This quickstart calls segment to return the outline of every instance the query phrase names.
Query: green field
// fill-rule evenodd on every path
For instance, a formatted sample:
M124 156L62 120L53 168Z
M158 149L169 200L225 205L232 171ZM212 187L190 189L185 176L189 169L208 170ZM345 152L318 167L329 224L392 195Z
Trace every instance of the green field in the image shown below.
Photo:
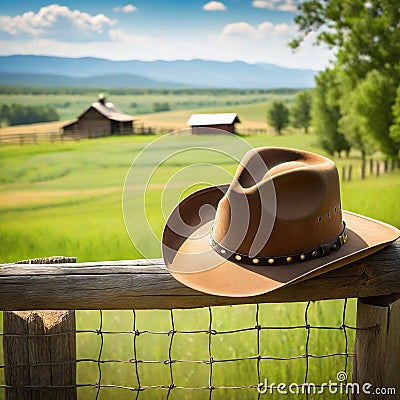
M143 257L131 242L125 228L122 211L122 190L130 165L143 148L157 137L137 137L100 138L76 142L0 147L0 262L10 262L23 259L57 255L77 256L78 261L133 259ZM145 162L133 172L139 177L145 177L165 153L185 150L167 161L152 175L146 194L148 224L159 238L165 221L160 204L164 186L168 181L169 195L166 199L164 214L185 194L208 183L226 182L227 175L234 173L237 163L222 154L213 153L206 149L194 150L206 140L208 148L224 146L220 138L181 137L170 149L159 149ZM400 171L361 181L354 171L354 181L342 183L342 203L344 208L399 226ZM274 358L304 355L307 329L284 329L288 326L304 325L305 304L293 304L261 305L259 323L264 326L281 326L280 330L261 330L261 352ZM256 331L211 336L213 359L240 358L256 355ZM248 385L257 383L256 359L213 364L213 385ZM255 327L255 306L213 307L213 329L220 330ZM260 363L261 376L277 382L304 382L306 362L301 357L288 361L264 360ZM183 360L208 360L208 335L204 333L182 334L176 333L172 348L172 358ZM317 355L346 351L343 330L311 329L308 352ZM324 153L318 147L316 137L310 135L294 134L283 136L254 136L245 138L253 146L287 146ZM143 333L137 337L138 358L145 360L168 360L168 348L171 337L166 334ZM308 322L313 326L342 326L343 300L311 303ZM204 363L174 363L172 367L176 386L208 386L209 365ZM336 379L336 373L345 369L345 356L310 359L308 381L318 383ZM102 359L128 360L134 358L132 334L105 334ZM137 385L134 363L107 363L102 365L102 384ZM208 309L174 311L175 330L208 330ZM136 329L167 332L172 328L169 311L138 311ZM170 385L169 365L162 363L140 363L139 370L142 385ZM130 332L133 328L133 311L108 311L103 314L103 330ZM96 333L80 333L78 337L78 358L97 358L101 339ZM78 383L95 383L98 379L97 363L81 361L78 365ZM99 311L78 311L77 316L78 329L95 330L99 328ZM212 399L233 399L254 398L256 392L216 390ZM137 238L148 257L160 257L159 243L145 236ZM100 398L135 398L135 393L122 389L101 389ZM208 397L207 391L172 392L171 398L199 399ZM342 166L352 164L355 172L360 166L359 156L355 151L349 159L336 160L340 171ZM160 389L151 389L141 393L139 398L149 399L165 397L166 392ZM355 322L355 302L350 300L345 322L352 326ZM133 186L131 207L142 206L142 192ZM95 388L79 389L81 399L95 398ZM354 342L353 331L348 331L350 353ZM212 164L219 164L222 172L218 174ZM186 167L189 173L179 175ZM272 398L286 398L275 394Z
M115 91L105 92L106 97L124 112L134 116L153 113L156 103L168 103L170 110L203 110L219 108L231 109L240 105L264 103L279 99L285 101L293 101L295 90L288 90L288 93L278 93L266 90L255 91L249 90L210 90L206 89L164 90L142 90L138 89L129 91ZM26 105L48 105L54 107L60 115L60 120L70 120L79 117L98 97L98 92L88 89L77 90L75 94L72 89L64 91L60 89L54 92L33 94L31 89L24 93L8 93L8 89L0 88L0 109L3 104L9 105L15 103Z

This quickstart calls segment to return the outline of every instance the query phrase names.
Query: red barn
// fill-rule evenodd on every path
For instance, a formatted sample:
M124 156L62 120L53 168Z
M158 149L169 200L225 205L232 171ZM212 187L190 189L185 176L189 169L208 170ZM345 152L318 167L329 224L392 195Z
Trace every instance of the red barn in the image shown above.
M187 123L189 125L192 127L192 134L197 134L218 133L215 131L209 131L203 128L212 128L233 133L235 133L235 124L240 122L237 113L219 113L217 114L192 114Z
M98 101L93 103L84 113L79 116L77 120L62 127L64 134L87 133L89 137L107 136L117 134L127 134L133 132L133 122L135 118L129 115L125 114L112 103L107 101L105 97L100 93Z

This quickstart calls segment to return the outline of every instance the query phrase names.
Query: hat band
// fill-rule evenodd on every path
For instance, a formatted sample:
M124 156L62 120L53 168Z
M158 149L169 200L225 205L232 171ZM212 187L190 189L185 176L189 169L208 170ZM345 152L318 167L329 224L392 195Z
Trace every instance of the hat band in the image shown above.
M318 247L312 250L301 253L286 256L270 257L258 257L260 256L251 257L228 249L218 243L213 236L213 229L211 230L211 234L209 238L212 249L228 260L237 263L241 263L250 265L271 266L276 266L287 265L295 263L309 261L329 254L341 248L347 241L346 225L343 221L343 229L340 235L329 243L319 245Z

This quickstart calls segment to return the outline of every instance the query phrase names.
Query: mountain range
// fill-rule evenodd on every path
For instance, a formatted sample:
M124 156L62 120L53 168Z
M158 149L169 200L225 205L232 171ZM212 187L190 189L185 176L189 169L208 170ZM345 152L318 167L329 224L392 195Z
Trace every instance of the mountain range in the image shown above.
M194 87L252 89L291 88L305 88L314 86L314 78L318 71L306 69L291 69L265 63L251 64L241 61L227 62L203 60L149 61L134 60L118 61L96 58L73 58L27 55L15 55L11 56L0 56L0 84L5 85L38 86L68 86L118 88L131 88L136 87L145 88Z

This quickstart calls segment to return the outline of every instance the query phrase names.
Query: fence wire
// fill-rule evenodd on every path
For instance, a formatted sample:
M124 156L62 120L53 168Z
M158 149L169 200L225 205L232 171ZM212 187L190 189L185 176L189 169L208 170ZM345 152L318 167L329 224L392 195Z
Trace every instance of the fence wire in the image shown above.
M271 398L286 398L279 383L286 385L286 394L292 397L287 388L292 384L297 384L298 398L308 399L319 393L322 398L330 398L324 390L324 384L330 380L337 383L337 388L344 387L351 378L351 362L355 331L355 320L354 301L348 318L348 300L285 304L262 304L189 310L147 311L116 312L106 311L78 312L78 326L87 324L95 312L98 316L98 326L91 329L79 329L68 332L44 334L49 337L76 334L78 359L37 363L17 363L7 367L0 359L0 397L4 398L6 390L17 389L78 389L78 398L87 399L151 399L155 398L214 399L259 399L268 394ZM4 369L10 369L43 367L50 365L74 365L77 369L77 385L7 385L4 381ZM295 324L268 324L265 320L282 321L290 320L285 313L294 313L289 307L294 307L298 311L303 307L304 317ZM2 339L9 337L34 338L42 335L1 332ZM130 318L131 329L110 329L106 326L127 326ZM335 398L350 398L350 395L339 391ZM179 328L188 321L194 325L193 329ZM145 329L148 324L154 324L156 329ZM337 323L329 322L336 317ZM95 353L86 357L89 351Z

